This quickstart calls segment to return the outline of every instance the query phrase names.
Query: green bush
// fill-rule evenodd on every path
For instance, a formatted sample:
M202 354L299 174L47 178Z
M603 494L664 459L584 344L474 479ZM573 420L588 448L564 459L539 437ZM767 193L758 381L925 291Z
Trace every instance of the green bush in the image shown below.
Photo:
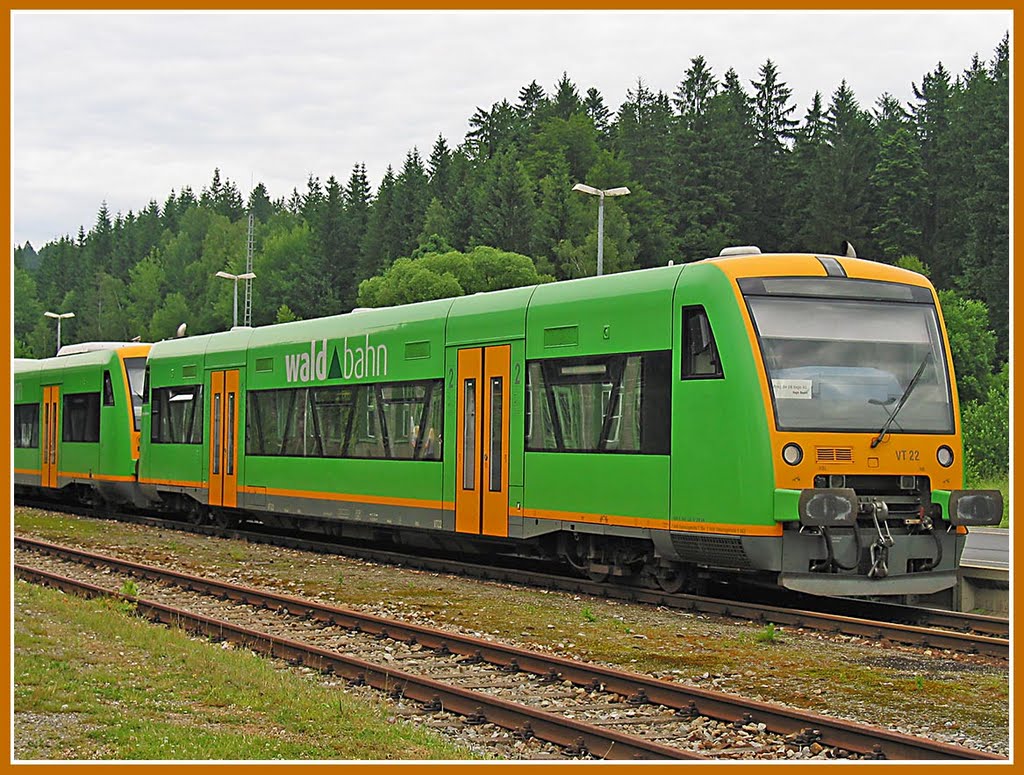
M971 401L962 406L962 418L965 478L969 481L994 478L1006 475L1009 468L1009 376L1008 365L1004 365L1003 369L994 379L983 402Z

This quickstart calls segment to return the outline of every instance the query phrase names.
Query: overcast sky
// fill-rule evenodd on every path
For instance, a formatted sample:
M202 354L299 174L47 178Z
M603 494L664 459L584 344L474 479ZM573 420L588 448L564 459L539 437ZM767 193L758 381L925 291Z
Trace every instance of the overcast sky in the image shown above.
M398 169L413 145L426 157L439 133L454 147L463 140L473 111L504 99L515 102L520 88L534 79L550 93L565 70L582 95L593 85L613 112L640 78L652 89L674 93L692 57L703 54L719 79L732 66L748 89L765 59L773 59L792 92L801 120L815 91L828 98L845 77L863 108L870 108L884 91L910 102L913 84L940 61L955 75L967 68L975 52L987 62L1012 22L1011 12L642 12L421 12L302 14L254 13L184 14L14 13L11 20L12 196L13 240L35 246L91 226L103 200L113 212L137 211L188 184L198 195L217 167L247 196L252 184L263 180L274 199L304 188L309 174L346 181L355 163L363 162L375 187L389 163Z

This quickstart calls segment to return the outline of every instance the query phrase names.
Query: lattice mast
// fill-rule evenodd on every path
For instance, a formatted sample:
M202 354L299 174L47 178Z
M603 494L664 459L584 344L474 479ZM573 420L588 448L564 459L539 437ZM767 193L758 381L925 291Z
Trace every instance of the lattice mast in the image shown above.
M250 275L253 271L254 237L254 216L251 210L248 216L247 247L246 267L245 272ZM252 310L252 278L245 279L245 288L243 322L243 326L251 326Z

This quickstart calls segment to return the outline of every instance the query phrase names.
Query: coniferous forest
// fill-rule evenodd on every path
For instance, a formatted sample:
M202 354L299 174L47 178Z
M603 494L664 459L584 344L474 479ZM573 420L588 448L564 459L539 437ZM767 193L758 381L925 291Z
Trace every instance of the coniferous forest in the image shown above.
M574 83L566 74L550 87L533 82L470 115L464 139L437 137L427 153L414 148L387 170L375 191L361 162L347 175L310 176L303 191L271 192L260 182L247 196L218 169L198 192L188 184L121 214L101 205L94 223L37 248L28 243L15 247L13 330L16 356L45 357L54 352L54 325L42 311L75 311L61 333L63 342L168 338L186 321L189 335L227 329L232 321L232 282L213 278L216 271L245 272L249 213L255 216L252 325L324 316L360 307L395 304L595 274L597 246L597 198L571 191L578 181L601 189L628 185L631 195L610 199L605 204L604 269L605 273L703 259L730 245L758 245L762 251L837 253L846 239L862 257L905 266L927 274L940 291L963 405L965 442L972 474L996 477L1007 470L1009 319L1009 35L986 58L978 56L957 72L940 63L912 84L913 99L905 104L886 92L866 104L843 83L830 94L816 93L809 106L795 105L783 74L769 58L746 83L732 69L717 74L701 55L689 61L674 92L654 91L639 79L616 109L597 90Z

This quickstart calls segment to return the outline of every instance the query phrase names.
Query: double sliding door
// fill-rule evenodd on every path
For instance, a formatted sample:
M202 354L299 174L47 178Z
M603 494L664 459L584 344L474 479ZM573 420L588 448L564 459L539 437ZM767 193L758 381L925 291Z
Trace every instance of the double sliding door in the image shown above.
M456 532L506 537L508 532L509 410L510 345L462 349L458 353L456 480Z

